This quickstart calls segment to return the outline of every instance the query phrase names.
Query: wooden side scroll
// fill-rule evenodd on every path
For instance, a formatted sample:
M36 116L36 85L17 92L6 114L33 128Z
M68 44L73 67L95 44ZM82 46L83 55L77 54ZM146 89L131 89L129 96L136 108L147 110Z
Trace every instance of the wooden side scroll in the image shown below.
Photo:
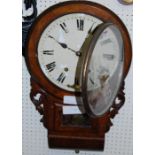
M39 113L40 115L44 115L44 108L43 101L45 97L45 92L38 86L34 80L32 80L32 77L30 81L31 81L31 87L30 98L34 105L35 105L36 109ZM43 122L43 118L42 117L41 122Z
M125 101L125 96L124 89L125 83L124 80L121 86L117 96L113 104L108 113L108 115L109 121L107 122L106 131L107 133L112 125L113 127L113 124L111 120L112 119L117 115L121 107L124 105Z
M125 99L124 87L125 83L124 85L125 82L124 81L121 87L115 100L113 106L112 104L112 109L110 111L110 117L113 118L114 118L116 114L118 114L119 109L124 105Z

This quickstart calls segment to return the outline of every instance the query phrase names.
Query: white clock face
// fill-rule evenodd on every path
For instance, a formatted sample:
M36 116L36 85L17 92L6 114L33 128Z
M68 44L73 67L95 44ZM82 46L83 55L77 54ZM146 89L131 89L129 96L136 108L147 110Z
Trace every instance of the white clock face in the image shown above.
M102 21L96 17L85 14L79 13L75 13L73 14L69 14L58 18L52 22L46 27L41 36L38 45L38 59L41 69L47 78L54 84L60 88L65 90L74 92L75 90L73 87L75 83L75 76L77 64L79 57L78 53L86 38L88 34L89 30L93 30L98 24L102 23Z

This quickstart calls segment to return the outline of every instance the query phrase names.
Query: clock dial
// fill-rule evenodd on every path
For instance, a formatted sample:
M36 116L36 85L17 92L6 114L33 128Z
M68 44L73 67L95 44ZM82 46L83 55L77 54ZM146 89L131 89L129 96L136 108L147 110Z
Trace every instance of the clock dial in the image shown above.
M80 49L89 33L91 31L98 25L102 22L102 21L97 18L96 17L81 13L74 13L72 14L68 14L58 18L49 24L44 30L39 40L38 47L38 60L42 71L47 78L54 84L60 88L65 90L74 92L75 90L72 86L74 85L75 79L75 74L78 60L80 55L79 53ZM107 55L108 59L109 59L113 56Z

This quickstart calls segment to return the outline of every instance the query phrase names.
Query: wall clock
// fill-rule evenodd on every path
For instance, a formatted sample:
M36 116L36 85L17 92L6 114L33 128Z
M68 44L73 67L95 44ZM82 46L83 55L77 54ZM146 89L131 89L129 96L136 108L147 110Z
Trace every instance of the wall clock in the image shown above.
M130 66L132 54L131 51L131 42L126 28L122 22L112 11L101 5L87 1L70 1L68 2L60 3L47 9L35 21L28 35L25 58L27 66L31 76L31 87L32 87L30 95L31 99L39 113L43 115L42 121L44 125L48 130L48 137L49 147L54 148L64 148L98 150L103 150L105 134L109 129L112 124L110 119L115 116L125 100L123 89L124 89L124 79L128 72ZM65 113L64 110L72 105L74 110L75 107L75 100L81 113ZM75 99L74 103L72 103L73 99Z

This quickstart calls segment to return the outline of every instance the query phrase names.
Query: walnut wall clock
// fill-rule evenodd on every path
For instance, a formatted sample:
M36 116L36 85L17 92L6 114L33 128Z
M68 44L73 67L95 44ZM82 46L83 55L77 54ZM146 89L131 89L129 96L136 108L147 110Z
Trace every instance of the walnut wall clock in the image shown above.
M60 3L49 8L40 15L33 24L28 36L26 48L26 54L25 58L28 69L31 76L31 87L32 87L30 95L31 99L39 113L43 115L42 121L48 132L48 137L49 147L54 148L86 149L93 150L103 150L104 146L105 134L110 128L112 124L110 119L116 115L123 104L125 100L123 89L124 89L124 80L128 72L130 66L132 54L130 38L126 28L122 22L112 11L101 5L87 1L70 1L68 2ZM73 112L67 113L66 109L72 105ZM73 111L78 107L79 112Z

